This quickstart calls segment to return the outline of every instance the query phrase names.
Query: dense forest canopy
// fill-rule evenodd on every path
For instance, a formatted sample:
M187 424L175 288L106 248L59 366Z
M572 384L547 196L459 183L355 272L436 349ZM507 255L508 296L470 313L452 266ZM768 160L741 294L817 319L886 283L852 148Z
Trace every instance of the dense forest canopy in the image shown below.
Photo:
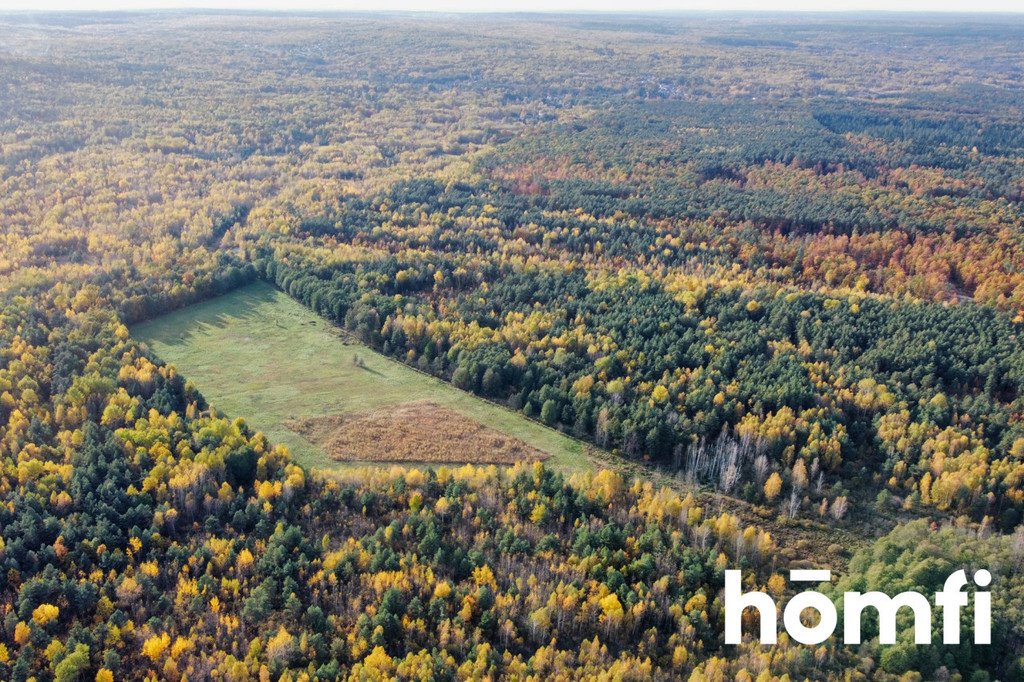
M745 680L1024 680L1024 393L1024 21L1016 17L572 16L162 14L0 14L0 680L634 679ZM222 415L183 374L132 338L129 325L260 280L269 282L382 353L583 440L604 453L607 470L566 474L535 463L498 467L399 468L334 475L308 469L238 415ZM721 586L725 567L743 567L750 587L784 599L788 568L835 563L846 569L833 589L934 590L953 568L986 566L994 573L994 647L914 647L906 618L895 646L723 645ZM861 547L821 546L830 526L860 534Z

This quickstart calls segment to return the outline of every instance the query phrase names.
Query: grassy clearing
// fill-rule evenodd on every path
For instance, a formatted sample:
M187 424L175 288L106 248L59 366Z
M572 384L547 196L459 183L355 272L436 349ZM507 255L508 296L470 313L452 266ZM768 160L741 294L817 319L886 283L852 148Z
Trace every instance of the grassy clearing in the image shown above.
M331 459L323 448L286 427L286 422L312 419L323 416L353 414L396 407L411 401L431 401L548 454L548 463L566 472L592 468L584 444L508 410L480 399L379 354L345 337L339 330L281 292L261 282L215 299L177 311L132 328L133 337L148 344L162 360L174 365L201 390L213 406L227 414L243 417L275 442L287 444L300 464L329 470L354 466ZM437 438L445 438L445 423L437 423Z

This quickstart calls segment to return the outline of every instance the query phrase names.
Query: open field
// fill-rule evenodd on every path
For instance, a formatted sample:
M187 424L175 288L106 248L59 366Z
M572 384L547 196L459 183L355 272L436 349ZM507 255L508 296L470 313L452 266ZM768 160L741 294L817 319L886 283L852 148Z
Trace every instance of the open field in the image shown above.
M421 400L441 406L433 432L448 442L443 451L453 453L450 462L505 462L516 447L532 460L531 450L541 453L557 468L567 471L590 467L582 443L387 358L346 337L334 327L268 284L257 283L216 299L179 310L131 329L135 338L148 344L164 361L174 365L200 389L214 407L232 416L241 416L273 440L288 445L299 462L309 466L332 469L358 462L408 460L405 455L384 456L378 440L383 421L367 419L367 413L415 411L417 432L397 435L394 444L403 454L422 437L425 415ZM476 449L458 457L450 437L453 428L465 437L476 431L493 442L495 434L503 436L498 455L488 458ZM313 425L322 418L338 419L351 414L366 428L345 431L344 448L362 456L341 455L335 433L317 435ZM435 463L441 461L440 449L418 459ZM453 424L444 423L448 410L462 418ZM352 438L362 430L363 440Z

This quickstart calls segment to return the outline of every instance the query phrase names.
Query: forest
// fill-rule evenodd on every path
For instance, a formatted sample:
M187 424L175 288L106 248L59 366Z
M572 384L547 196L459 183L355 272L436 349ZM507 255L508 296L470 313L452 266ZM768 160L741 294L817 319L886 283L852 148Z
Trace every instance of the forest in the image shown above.
M962 681L1024 680L1024 95L1024 22L1018 18L747 15L587 16L158 13L0 14L0 679L14 682L148 680L419 680ZM328 471L300 464L286 446L208 400L196 382L132 335L134 325L253 284L271 285L365 347L583 444L599 467L568 472L535 460L505 466L441 462ZM900 612L897 645L878 644L878 622L865 622L864 645L723 644L723 573L733 567L784 605L790 568L830 567L837 580L822 591L935 592L957 568L992 571L993 645L914 645L911 614Z

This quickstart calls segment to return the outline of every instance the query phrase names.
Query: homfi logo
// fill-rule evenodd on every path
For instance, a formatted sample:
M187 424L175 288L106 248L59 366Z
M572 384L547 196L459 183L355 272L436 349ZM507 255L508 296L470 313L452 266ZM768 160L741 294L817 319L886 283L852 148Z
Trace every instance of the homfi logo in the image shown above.
M897 614L903 607L913 611L915 644L930 644L932 639L932 607L927 597L917 592L908 591L892 596L879 592L847 592L842 595L844 612L843 635L845 644L856 645L862 642L861 617L866 608L873 608L878 612L879 644L896 644ZM776 603L768 594L761 592L742 592L740 570L725 570L725 643L735 645L742 641L742 615L745 609L752 608L759 612L760 642L767 645L776 645L778 628ZM808 590L798 594L788 601L783 611L783 627L793 640L808 645L818 644L833 636L837 626L838 615L836 607L828 597L820 592ZM961 610L969 605L969 596L964 590L969 581L964 570L958 570L947 578L941 591L934 595L935 605L942 609L943 644L959 644L961 637ZM974 644L991 644L991 593L976 590L973 596L974 622ZM831 580L831 570L792 570L790 574L790 581L819 584ZM990 585L992 577L988 570L982 569L973 574L973 582L983 588ZM808 609L816 611L819 617L816 625L808 626L801 621L801 613Z

